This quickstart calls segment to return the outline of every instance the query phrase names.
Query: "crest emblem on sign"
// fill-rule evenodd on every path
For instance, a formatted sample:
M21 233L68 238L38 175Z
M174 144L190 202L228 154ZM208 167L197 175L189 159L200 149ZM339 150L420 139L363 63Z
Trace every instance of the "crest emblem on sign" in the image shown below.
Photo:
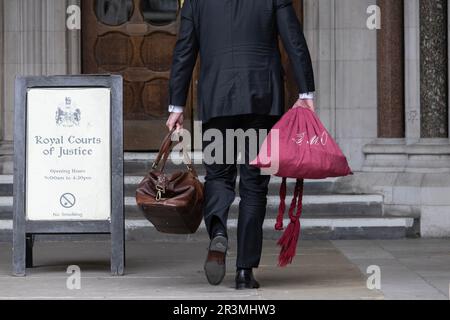
M58 106L56 113L56 123L58 126L69 127L77 126L80 124L81 118L81 113L80 109L75 107L72 102L72 100L70 97L66 97L65 102L62 106Z

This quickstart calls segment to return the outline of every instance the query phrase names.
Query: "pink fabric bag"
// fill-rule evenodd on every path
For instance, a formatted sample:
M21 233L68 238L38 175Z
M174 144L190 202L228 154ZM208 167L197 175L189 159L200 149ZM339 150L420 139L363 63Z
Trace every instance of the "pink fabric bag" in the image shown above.
M280 203L276 226L276 230L283 230L283 218L285 210L286 186L286 178L293 178L297 179L293 197L289 211L289 215L291 222L278 242L281 247L281 252L279 258L279 266L285 266L293 261L300 233L300 220L302 209L303 185L304 179L323 179L329 177L346 176L352 174L345 156L318 118L315 113L305 108L293 108L287 112L273 128L263 143L257 158L251 164L260 168L264 174L272 174L283 178L280 190Z

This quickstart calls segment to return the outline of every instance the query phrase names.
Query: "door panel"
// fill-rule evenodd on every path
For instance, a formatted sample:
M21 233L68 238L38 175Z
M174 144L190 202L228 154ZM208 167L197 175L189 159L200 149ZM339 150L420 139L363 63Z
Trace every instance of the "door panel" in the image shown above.
M168 97L168 83L173 51L176 41L179 24L179 10L181 1L177 0L83 0L82 4L83 22L82 32L83 44L83 73L90 74L106 73L121 74L124 78L124 110L125 150L130 151L156 150L167 131L165 125L168 115L167 107ZM186 129L191 130L192 102L189 97L186 111Z

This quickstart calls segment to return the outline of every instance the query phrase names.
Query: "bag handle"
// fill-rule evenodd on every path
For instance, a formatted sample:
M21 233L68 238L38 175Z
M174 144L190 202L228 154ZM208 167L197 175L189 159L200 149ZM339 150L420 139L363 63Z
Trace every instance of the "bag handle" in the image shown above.
M180 143L180 141L172 141L172 137L176 129L174 128L166 135L161 144L161 146L157 156L152 166L152 170L157 170L163 173L168 158L174 147ZM186 164L187 169L191 172L196 176L197 176L196 170L194 168L191 160L185 148L183 148L184 163ZM158 168L161 166L160 170Z
M156 170L161 162L162 161L160 160L165 158L165 161L163 159L163 167L164 167L167 160L167 156L166 156L172 148L171 148L173 143L171 138L176 129L172 129L165 137L162 142L157 156L153 164L152 165L152 169ZM163 171L163 169L162 170L159 171Z

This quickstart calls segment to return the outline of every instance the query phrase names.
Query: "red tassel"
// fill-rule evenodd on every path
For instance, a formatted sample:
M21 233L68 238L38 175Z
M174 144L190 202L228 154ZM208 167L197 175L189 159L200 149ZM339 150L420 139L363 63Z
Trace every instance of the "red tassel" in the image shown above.
M275 229L279 231L283 230L283 218L285 210L286 204L285 206L286 190L286 178L283 178L282 181L280 188L280 203L276 222Z
M278 244L282 248L279 257L279 263L278 263L280 267L284 267L292 263L293 259L296 254L296 249L299 237L300 229L300 224L297 219L289 224L281 238L279 239Z
M281 246L281 251L279 257L279 266L284 267L291 263L296 254L297 243L300 236L300 231L301 227L300 223L300 219L302 211L303 185L303 180L297 180L294 195L289 212L289 216L291 221L289 225L278 242L278 245ZM294 210L297 205L297 211L294 216Z

